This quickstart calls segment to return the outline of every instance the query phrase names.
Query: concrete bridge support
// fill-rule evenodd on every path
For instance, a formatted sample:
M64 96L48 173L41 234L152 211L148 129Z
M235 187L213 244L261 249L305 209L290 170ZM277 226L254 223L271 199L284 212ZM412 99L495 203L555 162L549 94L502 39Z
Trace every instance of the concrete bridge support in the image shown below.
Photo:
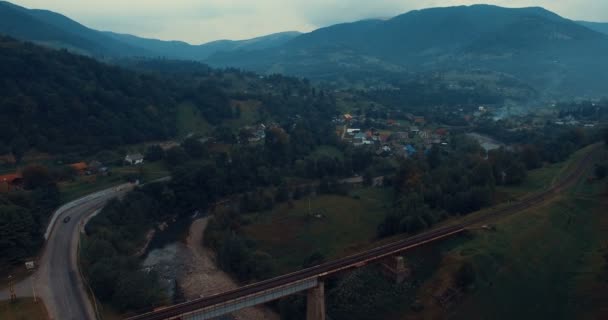
M325 304L324 283L321 281L319 281L318 286L310 289L307 292L307 320L325 320L325 316L326 312L325 308Z
M411 270L407 266L404 257L400 256L394 256L384 261L382 264L384 272L387 276L393 278L396 283L401 283L407 279L411 275Z

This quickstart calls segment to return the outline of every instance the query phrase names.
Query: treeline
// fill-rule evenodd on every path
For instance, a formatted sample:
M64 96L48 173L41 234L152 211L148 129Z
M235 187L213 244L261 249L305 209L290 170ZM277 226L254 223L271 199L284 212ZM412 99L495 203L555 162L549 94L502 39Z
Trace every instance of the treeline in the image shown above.
M44 242L44 234L46 226L52 212L60 205L60 195L57 187L46 168L33 166L24 169L23 174L25 190L6 194L0 196L0 267L7 267L18 264L23 263L26 258L30 258L36 255Z
M403 160L399 170L392 180L395 195L392 211L378 227L377 233L380 238L400 233L415 233L428 228L450 216L467 214L494 204L496 186L521 184L525 179L529 170L539 168L546 162L554 162L563 160L575 151L592 142L598 140L599 136L595 134L587 136L584 131L577 130L557 131L550 127L543 135L526 141L525 145L520 145L511 150L503 148L487 152L482 149L477 142L464 136L454 137L449 148L433 147L425 157ZM561 148L554 145L560 138Z
M174 109L176 92L171 85L155 77L139 74L120 68L100 63L90 58L69 53L64 50L50 50L32 44L19 42L5 37L0 37L0 85L3 91L0 100L0 124L3 129L0 133L0 154L12 152L18 160L31 148L46 152L85 151L94 151L119 145L169 137L175 133Z
M88 57L73 54L63 50L52 50L0 36L0 85L2 92L0 99L0 154L12 153L18 162L27 151L33 149L44 152L90 154L128 144L172 138L177 134L176 122L177 106L183 102L192 102L209 123L217 126L224 120L238 117L238 111L231 107L231 99L251 97L260 100L265 104L261 111L265 118L280 122L296 115L306 116L310 114L325 115L335 112L335 108L330 106L332 99L311 86L305 81L279 76L264 78L236 70L212 70L201 64L158 60L146 60L127 64L135 70L101 63ZM177 68L181 71L164 75L164 71L170 68Z
M177 202L172 191L163 183L155 183L141 188L129 193L123 200L111 200L96 217L92 218L86 227L87 237L82 246L81 258L84 272L97 298L102 301L110 303L121 312L129 310L138 310L153 306L157 306L169 301L161 289L161 285L158 277L153 271L142 270L139 259L135 254L145 245L147 232L154 228L156 224L170 217L174 212L173 208Z
M559 111L558 115L561 118L572 116L578 119L583 119L593 121L597 121L608 118L608 99L604 99L597 102L588 101L576 102L562 102L557 104L556 107Z
M481 133L487 134L504 143L519 145L523 147L522 152L522 159L525 161L528 168L533 169L539 167L543 162L556 163L564 160L571 154L582 146L594 141L601 140L600 131L594 128L586 130L582 128L576 127L548 124L540 128L536 128L528 130L513 130L513 125L508 121L505 120L501 121L488 121L479 124L476 130Z

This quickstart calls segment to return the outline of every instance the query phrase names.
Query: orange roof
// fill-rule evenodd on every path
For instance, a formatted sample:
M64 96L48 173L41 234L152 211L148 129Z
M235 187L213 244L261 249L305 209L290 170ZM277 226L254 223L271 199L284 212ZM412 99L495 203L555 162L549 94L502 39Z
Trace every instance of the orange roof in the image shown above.
M4 182L13 183L15 180L23 178L21 177L23 176L19 173L11 173L13 174L8 174L0 176L0 182Z
M84 162L80 162L78 163L70 164L70 168L71 167L78 171L82 171L87 169L88 167L88 165Z

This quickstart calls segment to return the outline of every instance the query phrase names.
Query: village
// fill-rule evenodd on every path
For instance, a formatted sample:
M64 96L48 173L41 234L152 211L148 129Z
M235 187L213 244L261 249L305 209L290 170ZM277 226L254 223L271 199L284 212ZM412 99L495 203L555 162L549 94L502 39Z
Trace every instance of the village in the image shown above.
M545 126L564 126L586 128L592 128L600 124L601 119L559 111L555 104L524 115L505 115L505 108L497 106L480 106L466 109L458 107L444 112L443 118L458 119L458 125L438 123L423 116L400 112L397 118L367 116L361 112L342 114L331 119L336 126L336 134L342 141L355 147L371 150L378 157L408 158L426 154L434 147L447 148L453 135L465 133L468 137L477 141L486 152L503 147L510 148L506 143L484 131L493 131L486 127L502 123L512 132L541 130ZM48 166L53 176L64 185L88 185L116 183L125 179L134 181L141 177L143 171L152 167L155 179L169 173L159 164L146 164L148 160L157 161L156 157L147 153L151 146L159 147L162 154L182 144L181 140L169 140L124 148L117 152L105 152L114 154L111 160L94 158L66 164L58 162ZM267 131L273 128L282 128L279 124L271 121L248 124L228 131L216 131L208 135L189 134L182 139L193 138L207 147L208 152L228 152L231 145L256 145L265 143ZM16 167L15 159L9 156L2 156L0 160L0 194L23 189L23 168L30 163ZM296 114L292 119L295 124L299 118ZM112 177L115 171L117 176Z

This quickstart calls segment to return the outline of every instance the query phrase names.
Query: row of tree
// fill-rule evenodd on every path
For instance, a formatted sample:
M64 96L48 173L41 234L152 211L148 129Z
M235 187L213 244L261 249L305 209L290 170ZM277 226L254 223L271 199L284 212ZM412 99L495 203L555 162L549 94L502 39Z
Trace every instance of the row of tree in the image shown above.
M0 267L6 267L21 263L26 259L36 255L44 242L43 234L51 214L60 203L60 194L57 186L46 169L39 166L24 168L23 175L25 190L13 192L0 196Z

